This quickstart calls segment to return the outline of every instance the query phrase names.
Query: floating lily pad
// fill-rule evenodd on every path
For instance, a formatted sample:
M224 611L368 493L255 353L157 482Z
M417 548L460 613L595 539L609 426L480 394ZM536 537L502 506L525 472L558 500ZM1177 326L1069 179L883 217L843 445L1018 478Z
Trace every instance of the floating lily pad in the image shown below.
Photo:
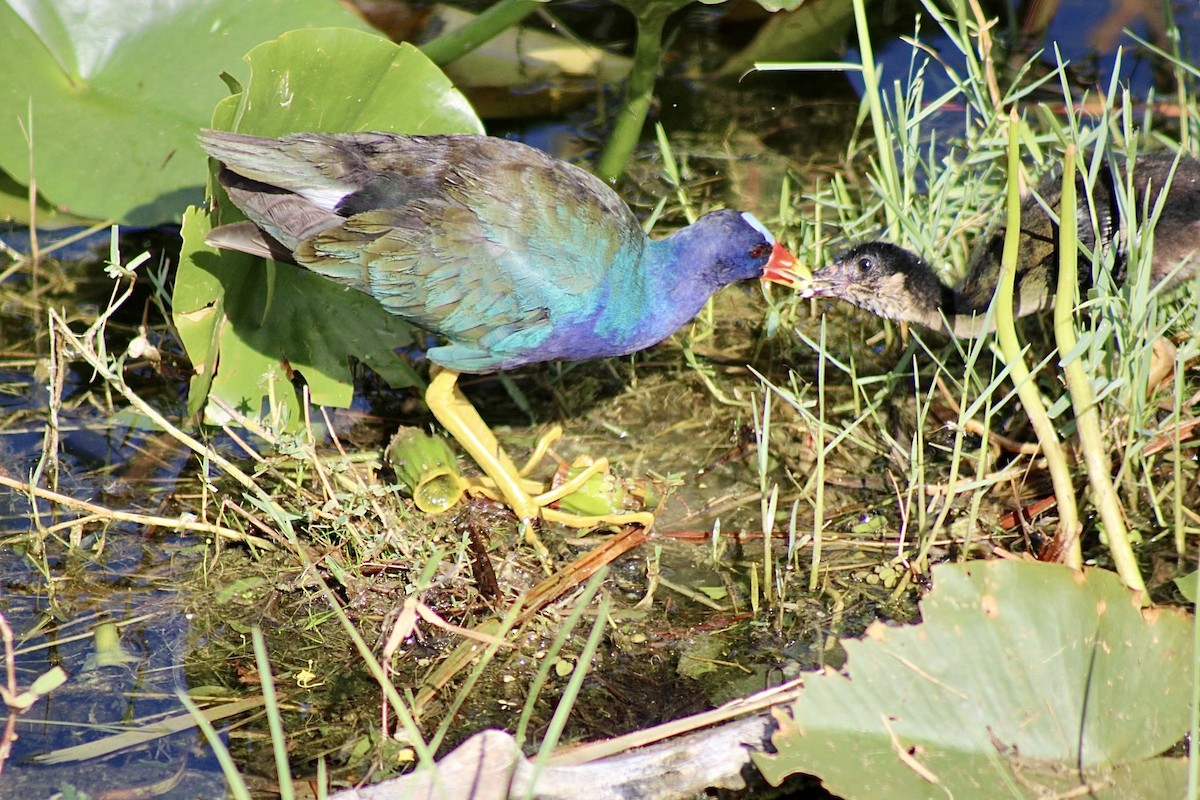
M1180 797L1187 780L1184 760L1161 756L1186 735L1191 715L1192 619L1175 609L1142 609L1115 574L1097 569L1081 575L1063 566L1006 562L972 563L934 568L934 590L922 604L923 624L896 628L876 625L862 641L846 641L847 669L813 675L773 739L778 754L754 757L766 777L775 784L794 771L818 775L829 790L847 799L941 797L997 798L1067 796L1089 785L1098 797Z
M232 407L257 417L269 397L293 426L303 419L297 376L303 379L315 404L347 406L352 396L349 358L363 360L394 387L420 383L409 363L395 352L414 343L412 327L385 311L374 299L292 265L271 263L243 254L215 250L203 242L212 227L242 218L222 196L217 213L192 208L185 218L182 252L173 301L174 319L195 368L188 404L193 413L203 408L208 421L221 421L226 416L205 400L216 396ZM343 28L296 31L257 47L246 56L251 75L246 87L221 103L213 117L213 127L270 136L302 131L347 131L380 130L407 133L481 132L482 126L463 97L428 59L410 45L395 45L379 37Z
M219 75L240 66L240 56L257 44L294 28L340 26L367 30L366 24L338 3L322 0L195 0L180 3L151 0L0 0L0 74L8 76L0 85L0 167L22 185L30 182L30 153L26 132L32 130L33 170L40 193L62 212L79 217L148 225L178 218L184 208L202 197L204 155L195 142L195 131L209 122L214 104L228 93ZM14 189L0 181L0 209L25 219L24 186Z

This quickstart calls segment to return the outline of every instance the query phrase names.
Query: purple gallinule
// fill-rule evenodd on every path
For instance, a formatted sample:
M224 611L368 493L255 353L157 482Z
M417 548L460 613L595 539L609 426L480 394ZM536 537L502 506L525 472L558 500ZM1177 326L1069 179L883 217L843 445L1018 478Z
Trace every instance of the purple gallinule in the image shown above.
M571 526L654 521L651 514L581 517L546 507L607 467L603 460L555 491L541 493L523 479L534 463L519 471L456 385L459 373L484 373L552 360L580 360L628 354L655 345L693 318L716 291L729 283L756 278L789 282L794 259L751 215L728 210L714 212L662 240L647 239L634 215L609 186L585 171L515 141L476 135L405 136L388 133L300 133L276 139L207 130L199 138L207 153L223 165L219 178L231 200L251 221L216 228L208 241L218 246L288 261L373 296L389 311L443 337L445 344L429 349L428 357L438 368L425 394L430 411L481 467L522 522L539 517ZM530 527L529 540L541 547Z
M1005 227L1002 219L987 232L973 254L964 280L954 287L943 284L929 264L908 250L883 241L866 242L848 250L833 263L815 272L803 294L812 297L830 297L845 300L881 317L916 323L944 332L949 328L959 337L975 337L985 332L981 323L999 281ZM1135 219L1140 222L1147 199L1152 210L1160 192L1170 182L1154 231L1150 284L1165 290L1196 275L1200 257L1200 161L1183 155L1176 166L1174 154L1157 153L1140 156L1131 171L1136 202ZM1014 292L1016 317L1051 306L1057 279L1058 255L1058 224L1032 195L1022 205L1020 244ZM1115 280L1123 281L1126 269L1124 244L1136 226L1124 217L1118 203L1111 165L1105 164L1092 191L1096 228L1081 175L1077 181L1079 243L1088 249L1117 247ZM1061 179L1051 174L1040 183L1038 193L1057 216L1061 195ZM1080 296L1084 298L1091 284L1091 270L1083 266L1080 270Z

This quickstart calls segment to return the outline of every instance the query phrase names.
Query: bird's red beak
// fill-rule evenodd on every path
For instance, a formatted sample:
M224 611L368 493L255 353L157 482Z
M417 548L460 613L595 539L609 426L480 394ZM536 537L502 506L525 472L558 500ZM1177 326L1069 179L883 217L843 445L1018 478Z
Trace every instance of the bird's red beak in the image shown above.
M764 269L762 280L794 287L799 277L795 270L798 260L785 248L781 244L775 243L769 260Z

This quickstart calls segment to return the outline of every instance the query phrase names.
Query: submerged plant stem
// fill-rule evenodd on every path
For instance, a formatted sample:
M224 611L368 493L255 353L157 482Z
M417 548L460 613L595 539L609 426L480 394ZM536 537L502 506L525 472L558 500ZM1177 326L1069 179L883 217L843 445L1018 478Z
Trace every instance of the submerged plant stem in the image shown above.
M1013 298L1019 246L1021 200L1019 193L1019 120L1015 107L1010 114L1008 136L1009 146L1007 204L1007 232L1005 237L1000 281L995 298L995 321L997 341L1019 399L1039 440L1054 489L1059 515L1059 527L1056 539L1064 563L1078 570L1083 567L1077 501L1068 460L1025 360L1023 349L1016 335L1013 308Z
M434 39L421 47L422 53L439 66L447 64L476 49L506 29L518 23L543 5L535 0L501 0L490 8L480 14L469 24Z
M597 174L603 179L613 182L621 175L640 137L651 102L662 53L662 36L666 20L670 14L686 5L691 0L680 0L638 3L625 0L621 2L635 15L637 22L637 39L633 63L626 86L625 96L621 111L596 169Z
M1127 587L1142 594L1143 602L1148 602L1145 585L1130 543L1123 513L1111 478L1111 464L1101 430L1098 410L1088 377L1078 356L1063 365L1065 380L1071 396L1081 448L1094 500L1102 520L1109 549L1115 568ZM1077 236L1070 225L1060 228L1058 287L1054 311L1054 327L1057 349L1060 354L1073 353L1077 342L1073 315L1077 285ZM1065 153L1060 213L1062 219L1076 219L1075 145L1069 145Z

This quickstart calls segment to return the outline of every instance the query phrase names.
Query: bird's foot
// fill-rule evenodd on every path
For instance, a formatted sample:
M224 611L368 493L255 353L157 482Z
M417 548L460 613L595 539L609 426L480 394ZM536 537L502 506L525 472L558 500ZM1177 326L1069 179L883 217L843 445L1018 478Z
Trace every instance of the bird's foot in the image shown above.
M586 528L608 525L622 526L635 523L649 529L656 519L651 512L627 510L624 506L629 495L622 481L609 473L607 458L593 460L581 456L572 467L578 471L553 489L537 496L534 501L542 506L542 515L545 520L575 528ZM547 506L557 502L560 508L552 509Z
M577 464L579 471L551 490L537 493L542 487L540 483L524 478L520 480L521 495L503 492L486 476L475 480L468 491L508 504L521 523L524 538L540 555L546 555L548 550L537 534L537 521L541 520L577 529L635 524L648 528L654 524L655 516L652 512L621 510L620 505L626 495L619 481L609 474L607 459L602 458L589 463ZM542 438L551 442L562 433L556 430ZM557 503L563 507L552 508Z
M534 500L540 506L546 506L580 490L596 475L608 473L608 461L604 458L599 458L586 465L579 473L568 478L555 488L538 495Z
M580 465L580 474L569 478L563 486L544 492L542 484L531 481L526 477L544 457L562 432L557 425L540 438L530 458L522 469L517 468L474 408L457 388L458 372L443 370L434 373L426 394L426 402L433 414L447 431L477 463L491 482L477 482L471 490L500 500L509 506L521 522L526 540L541 554L548 553L547 549L537 536L534 523L540 519L576 528L636 523L649 528L655 517L647 512L625 512L620 510L623 504L623 487L591 486L593 481L600 484L617 483L607 475L607 461ZM551 503L559 503L560 509L548 508Z
M590 490L588 485L596 475L603 475L609 483L615 480L608 472L608 460L600 458L553 489L544 492L542 482L524 478L519 481L520 495L506 494L486 475L471 479L465 489L469 493L507 504L518 518L524 521L542 519L578 529L606 525L622 525L634 523L649 527L655 519L653 513L618 510L614 507L620 501L615 497L604 497L604 490ZM556 509L549 506L564 500L575 510ZM585 513L576 509L583 505L597 509L597 513Z
M523 467L518 471L518 475L523 478L527 477L544 459L551 446L563 436L563 430L561 426L555 425L542 436L538 440L530 456Z

